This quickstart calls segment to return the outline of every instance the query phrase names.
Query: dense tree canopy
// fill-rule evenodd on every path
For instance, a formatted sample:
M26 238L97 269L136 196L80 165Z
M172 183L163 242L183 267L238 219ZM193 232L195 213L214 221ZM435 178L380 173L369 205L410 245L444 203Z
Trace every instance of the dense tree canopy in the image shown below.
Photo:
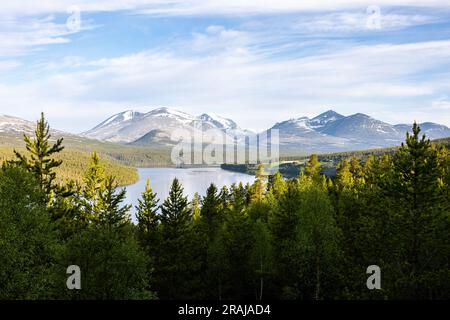
M25 137L27 153L17 153L17 160L3 163L0 173L0 299L244 299L449 299L450 294L450 152L445 145L434 145L420 134L420 129L416 124L403 145L394 153L376 157L342 159L333 180L325 177L318 157L313 155L297 178L286 179L279 173L267 177L263 166L259 166L253 185L236 184L219 188L212 183L203 197L197 195L189 201L179 180L174 179L168 197L161 203L148 182L136 208L137 224L132 223L129 206L123 204L126 191L118 187L113 176L106 173L104 165L97 153L93 153L81 181L62 182L55 171L61 163L57 157L63 147L61 140L51 145L48 125L42 115L34 138ZM81 269L82 290L69 290L65 285L67 277L66 270L69 265L77 265ZM366 268L376 264L382 271L381 290L368 290Z

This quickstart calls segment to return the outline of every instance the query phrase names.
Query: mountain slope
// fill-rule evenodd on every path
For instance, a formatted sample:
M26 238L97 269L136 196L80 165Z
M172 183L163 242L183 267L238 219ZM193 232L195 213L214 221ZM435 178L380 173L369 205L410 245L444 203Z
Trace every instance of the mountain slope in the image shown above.
M434 123L428 122L424 122L426 123L420 123L419 125L421 129L421 133L426 135L428 138L433 140L443 138L450 137L450 128L446 127L446 126ZM410 134L412 131L412 123L411 125L405 124L399 124L394 126L395 128L403 133L409 132Z
M322 132L328 135L336 136L363 142L367 142L373 144L379 144L383 146L391 143L396 144L404 139L404 134L397 130L391 125L360 113L356 114L333 121L323 127Z
M202 136L205 143L210 143L214 141L221 141L224 130L231 136L235 135L240 137L250 132L240 129L235 122L230 119L224 118L214 114L203 114L197 117L180 111L163 107L151 111L147 113L140 113L132 111L128 111L114 115L93 129L83 133L82 136L89 138L112 142L135 144L142 145L154 143L164 145L172 144L177 142L170 139L177 129L183 136L182 131Z
M271 128L279 131L280 154L299 154L333 152L360 150L395 146L400 144L404 139L406 132L410 130L411 126L402 124L392 125L376 119L361 113L345 116L331 110L329 110L310 119L306 117L295 118L277 123ZM204 113L199 116L194 116L177 110L166 108L159 108L145 113L141 113L129 110L112 116L91 130L83 133L84 137L103 141L116 142L139 146L161 146L170 147L179 142L171 140L173 133L180 129L178 137L203 136L203 143L222 143L223 132L226 131L228 138L237 136L239 143L243 143L246 136L254 137L254 133L240 128L232 119L225 118L213 113ZM450 136L450 129L445 126L432 123L421 123L422 131L431 139L436 139Z
M334 122L343 118L345 118L346 117L332 110L329 110L311 119L309 122L310 127L317 131L321 131L321 129L325 127L328 123Z

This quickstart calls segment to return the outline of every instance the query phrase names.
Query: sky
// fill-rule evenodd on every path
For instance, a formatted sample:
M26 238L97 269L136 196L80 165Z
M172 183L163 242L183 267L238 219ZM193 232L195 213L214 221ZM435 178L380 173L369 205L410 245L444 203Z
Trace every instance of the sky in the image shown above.
M90 129L113 114L127 110L146 111L165 106L193 114L212 112L235 120L241 127L257 131L267 129L277 122L304 116L312 117L330 109L346 115L360 112L392 124L432 121L450 126L450 0L380 0L376 1L354 0L81 0L17 0L0 2L0 113L35 121L43 110L53 128L76 133Z

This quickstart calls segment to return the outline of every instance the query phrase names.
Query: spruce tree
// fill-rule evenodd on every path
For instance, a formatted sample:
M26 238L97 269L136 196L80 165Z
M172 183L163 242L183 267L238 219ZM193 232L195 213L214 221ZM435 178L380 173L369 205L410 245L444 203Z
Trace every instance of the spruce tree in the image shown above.
M79 201L80 203L80 221L86 226L92 223L104 226L112 230L121 228L131 222L129 212L131 205L121 206L126 197L126 189L119 190L114 177L105 175L104 168L100 161L98 154L94 152L91 157L89 167L84 178L84 184Z
M120 189L119 191L114 177L110 176L105 179L100 195L98 206L98 220L99 224L105 226L110 230L117 230L131 223L131 218L129 212L131 205L127 205L121 206L126 197L126 189Z
M252 230L253 244L250 255L250 262L253 273L253 278L255 290L255 297L257 300L261 300L265 297L266 287L268 287L268 280L272 276L273 270L273 250L272 246L273 240L267 224L258 218L252 225Z
M420 136L420 128L415 122L411 134L407 133L406 141L394 156L393 161L394 175L391 183L385 186L386 196L391 199L390 203L398 218L398 231L402 238L400 246L404 277L396 283L402 283L403 288L398 288L399 293L403 290L406 297L419 298L426 297L431 289L422 282L424 278L430 275L433 265L436 261L436 248L442 245L446 236L442 233L436 233L437 229L442 230L442 224L449 210L442 210L446 200L441 190L442 182L438 151L424 135Z
M218 195L216 185L212 184L208 187L205 198L204 196L202 200L201 212L200 210L202 224L205 230L208 240L213 239L221 222L220 209L220 200Z
M260 165L258 165L257 171L255 177L255 181L251 186L249 190L250 194L250 201L253 202L261 202L263 199L265 195L267 186L267 176L266 176L264 167L261 163Z
M273 251L276 258L274 265L276 276L276 282L278 286L278 296L284 299L298 298L300 294L299 290L300 280L299 276L301 257L299 254L298 237L299 209L301 202L301 196L298 182L295 179L287 182L286 191L280 195L272 209L269 218L269 225L273 240Z
M41 119L36 123L35 137L32 138L24 133L24 139L29 156L22 154L15 149L14 152L17 160L11 162L24 167L35 176L41 188L48 199L49 199L52 192L59 193L59 188L55 181L56 176L55 169L59 167L62 163L61 159L56 161L53 157L65 148L62 146L63 138L58 139L53 145L50 140L51 138L49 123L45 120L44 113L41 113Z
M159 200L157 197L156 193L154 193L150 185L150 179L147 179L145 191L141 194L141 198L138 200L138 204L136 207L136 216L139 230L140 238L143 242L147 242L147 240L153 239L157 233L159 222L158 210L159 208Z
M316 154L312 154L309 159L306 165L305 170L305 175L316 181L320 181L322 177L323 171L322 173L322 168L317 155Z
M198 192L195 192L192 200L190 204L190 207L191 215L195 223L197 223L200 221L201 215L201 198Z
M302 199L300 203L299 210L298 238L297 242L301 259L301 281L302 293L304 297L312 298L316 300L333 297L332 290L336 288L336 283L339 283L339 271L343 271L338 268L341 263L340 242L340 232L335 221L333 209L327 193L320 184L314 183L304 185L300 195Z
M155 279L158 293L162 299L181 299L192 298L197 294L198 282L198 272L200 262L198 258L199 253L196 247L197 242L193 227L191 212L189 209L187 197L184 196L182 186L176 177L172 183L169 194L161 206L161 218L160 239L155 260Z
M53 288L60 286L62 282L59 281L58 274L62 268L59 264L60 252L63 247L58 238L54 223L50 218L46 206L42 202L43 192L40 185L34 176L23 168L9 165L4 165L0 170L0 296L0 300L54 299L60 297Z

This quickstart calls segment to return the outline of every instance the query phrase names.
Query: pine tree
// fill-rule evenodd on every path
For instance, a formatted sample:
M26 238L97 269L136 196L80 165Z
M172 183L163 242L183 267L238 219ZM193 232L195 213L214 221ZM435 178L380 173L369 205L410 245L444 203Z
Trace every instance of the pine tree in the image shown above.
M320 181L322 178L322 174L323 174L321 165L319 161L318 157L316 154L312 154L309 159L306 165L305 171L305 175L309 177L315 181Z
M88 169L83 179L84 187L84 197L90 199L96 199L98 196L98 192L102 187L106 178L104 168L100 162L100 158L97 152L93 152L90 159Z
M392 199L390 203L398 218L398 231L402 236L401 250L404 268L403 273L407 277L397 282L403 284L406 296L417 298L428 296L430 288L424 291L423 278L428 276L432 266L435 261L436 249L442 245L445 237L443 233L436 233L437 228L442 230L442 222L448 214L448 210L442 210L446 200L441 190L441 171L439 161L438 151L424 135L420 138L420 127L414 122L411 135L407 132L406 143L402 145L394 156L393 161L394 175L392 181L385 186L386 196Z
M227 281L230 273L230 269L224 239L224 232L221 225L221 227L216 236L211 242L207 248L206 259L207 266L206 270L205 291L206 291L205 296L208 299L222 300L224 297L224 292L228 292Z
M276 198L277 198L286 192L287 188L287 184L282 175L280 172L276 172L270 179L269 185L268 188L270 193Z
M253 238L250 231L252 222L247 212L247 207L245 203L243 206L232 206L230 211L225 218L222 231L222 236L224 247L226 254L226 264L228 272L226 277L227 281L227 286L224 290L223 295L225 299L241 299L254 297L253 286L253 276L254 272L251 265L250 260L253 244ZM235 190L237 193L235 198L239 203L241 202L239 188Z
M52 299L59 298L54 289L60 285L58 274L62 267L58 264L60 252L63 247L58 239L54 224L50 218L46 206L42 201L43 193L35 176L20 167L4 164L0 170L0 300Z
M104 168L100 161L99 155L95 152L91 156L89 167L84 178L84 186L79 200L80 214L80 222L86 226L93 223L112 229L119 229L131 222L129 212L131 205L121 206L126 197L126 189L119 190L114 177L105 175Z
M230 210L237 212L242 212L246 209L247 203L247 191L244 187L241 181L238 185L234 184L231 187L229 205L230 203Z
M220 200L217 193L217 189L215 185L211 184L208 188L205 196L202 201L201 212L201 220L207 236L208 240L209 241L213 239L221 222L220 209Z
M262 164L258 165L257 171L255 177L255 182L251 186L249 190L250 194L250 202L261 202L263 199L265 195L267 186L267 176L266 176L264 167Z
M220 212L225 216L229 209L230 195L230 193L227 187L228 186L223 186L219 194L220 204Z
M250 255L250 263L254 273L255 291L255 296L257 300L262 300L267 286L267 279L273 274L273 250L272 245L273 241L268 226L262 220L258 219L253 223L252 234L254 240L252 249Z
M80 216L79 218L80 222L86 226L93 222L98 222L98 218L101 208L101 196L104 191L104 189L106 178L104 168L101 164L98 154L94 152L91 157L88 168L83 179L84 182L79 201L80 212Z
M124 189L119 190L114 178L115 177L110 176L105 179L103 187L100 193L98 208L98 224L105 226L110 230L117 230L131 223L131 218L129 212L131 205L121 206L126 197L126 190Z
M156 195L153 191L150 185L150 179L147 179L145 191L141 194L141 198L138 200L138 204L136 207L136 216L138 224L140 238L144 243L152 239L156 236L159 223L158 208L159 210L159 200Z
M183 196L183 188L176 177L172 183L170 191L168 196L161 207L161 216L160 241L155 260L155 272L157 291L162 299L181 299L192 298L197 294L198 282L198 271L200 262L198 258L199 253L196 249L197 241L193 226L191 212L189 209L187 197Z
M198 192L195 192L192 200L190 204L191 216L192 216L195 223L197 223L200 221L201 215L201 198Z
M335 184L336 188L340 190L347 189L345 188L350 189L352 188L354 183L354 179L352 173L350 169L350 164L348 160L344 160L338 164L336 173Z
M53 144L50 143L51 136L50 133L50 128L44 116L44 113L41 113L41 118L36 125L35 136L33 139L24 133L24 140L26 144L26 148L29 154L29 158L15 150L14 150L17 160L11 162L15 164L22 166L34 175L45 195L49 198L52 192L58 193L59 189L55 182L56 175L55 170L57 168L62 164L62 160L56 160L52 157L64 149L62 145L63 139L59 139Z
M327 193L320 185L313 183L303 187L301 195L302 200L299 208L298 242L299 253L302 259L301 278L302 287L304 296L317 300L332 297L332 295L328 296L339 280L339 269L337 269L341 262L339 260L341 256L340 249L340 232L335 222L333 209Z
M271 211L269 218L269 225L273 240L273 251L276 258L274 265L278 287L278 295L284 299L299 298L299 275L301 258L299 254L298 241L299 208L301 203L301 196L298 182L295 180L287 181L287 186L286 190L277 200Z

